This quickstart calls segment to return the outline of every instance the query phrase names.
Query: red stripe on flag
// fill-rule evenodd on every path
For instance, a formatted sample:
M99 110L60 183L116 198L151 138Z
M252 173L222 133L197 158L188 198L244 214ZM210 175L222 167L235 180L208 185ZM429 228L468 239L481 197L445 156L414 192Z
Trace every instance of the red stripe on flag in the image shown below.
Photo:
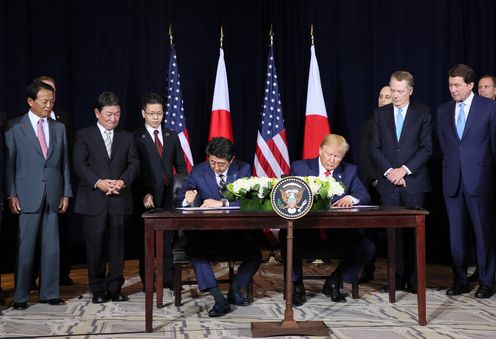
M307 115L305 121L304 139L303 152L303 159L308 159L317 157L319 153L319 148L322 141L324 137L330 133L328 118L320 115Z
M211 119L210 123L209 140L215 137L224 137L228 139L232 142L234 142L232 128L230 112L226 110L220 109L222 110L216 110L212 111Z

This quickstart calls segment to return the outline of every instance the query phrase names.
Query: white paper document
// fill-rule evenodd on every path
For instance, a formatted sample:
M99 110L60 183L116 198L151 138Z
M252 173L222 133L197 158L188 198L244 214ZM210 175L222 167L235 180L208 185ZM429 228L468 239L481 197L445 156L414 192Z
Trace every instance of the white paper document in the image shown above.
M176 209L180 210L193 211L197 211L216 210L235 210L241 208L238 206L227 206L223 207L177 207Z

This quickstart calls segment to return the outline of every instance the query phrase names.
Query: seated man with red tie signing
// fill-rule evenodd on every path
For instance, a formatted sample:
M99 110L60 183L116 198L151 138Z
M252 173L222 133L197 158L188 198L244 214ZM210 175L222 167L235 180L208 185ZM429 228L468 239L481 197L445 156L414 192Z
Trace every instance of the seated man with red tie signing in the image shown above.
M364 266L372 257L375 251L375 244L362 235L359 230L343 229L328 229L319 231L305 230L295 230L293 261L293 304L300 307L306 300L306 294L303 283L302 262L302 253L307 243L315 246L324 247L337 256L343 259L336 269L326 280L322 292L334 302L346 301L345 296L339 289L341 281L355 281ZM331 176L337 181L344 185L344 194L332 198L332 207L351 207L357 204L366 204L370 202L370 197L366 189L358 177L356 166L342 161L348 150L349 146L344 137L334 134L329 134L323 140L319 149L319 156L315 158L296 161L291 164L291 175L298 176L315 176L322 177ZM280 244L285 247L286 232L281 229L280 238ZM284 247L281 253L285 253Z

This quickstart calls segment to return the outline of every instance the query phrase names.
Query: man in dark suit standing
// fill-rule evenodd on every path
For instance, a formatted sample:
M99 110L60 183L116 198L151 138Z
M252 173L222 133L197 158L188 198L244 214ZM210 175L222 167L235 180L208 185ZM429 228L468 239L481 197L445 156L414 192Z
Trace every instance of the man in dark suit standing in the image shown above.
M231 311L230 303L240 306L246 306L250 302L241 294L240 289L246 289L251 279L258 269L261 262L261 253L254 241L247 233L240 231L193 231L187 233L187 242L186 252L193 266L198 283L199 291L209 291L215 299L215 304L208 314L211 317L219 317ZM233 144L228 139L221 137L215 137L209 142L206 148L208 160L194 166L176 202L180 206L191 206L196 199L200 199L201 207L219 207L233 205L239 205L239 201L231 202L221 196L221 192L226 184L251 175L250 166L246 163L234 158L234 151ZM213 248L225 248L242 257L243 261L239 267L236 276L229 289L227 301L220 291L209 259L206 254Z
M131 186L139 172L139 159L133 135L126 131L117 128L121 114L119 98L113 92L105 92L99 95L94 111L97 119L97 124L81 130L76 134L73 161L75 170L80 179L75 205L75 212L81 214L86 242L89 288L93 295L92 303L103 303L109 300L120 302L128 300L127 296L122 294L121 289L124 282L123 272L124 264L124 235L128 217L133 210ZM106 275L105 259L108 255L109 271Z
M145 124L134 133L140 158L141 168L140 175L135 185L137 198L139 206L138 210L142 211L153 208L168 209L172 208L172 193L170 184L173 176L173 168L178 174L187 175L186 166L183 153L177 133L163 126L164 104L163 98L154 92L145 96L142 100L142 106L141 113ZM173 267L172 244L173 232L164 232L165 249L164 254L164 286L173 289ZM142 248L139 259L139 272L144 286L144 253ZM142 246L145 241L141 241Z
M71 213L69 209L68 213L65 213L59 216L59 237L60 259L60 265L59 284L63 286L73 286L73 281L69 276L71 269L71 253L69 241L69 227L68 220ZM67 136L69 149L69 159L70 159L73 146L73 133L72 122L68 113L59 111L55 112L52 110L49 117L64 124ZM54 98L56 101L56 82L52 77L46 76L40 76L34 80L36 80L50 85L54 90Z
M302 278L303 278L302 252L305 244L311 244L315 246L328 248L333 254L344 258L336 269L325 281L322 292L334 302L346 302L345 295L340 292L340 285L343 280L351 282L358 279L358 274L375 253L375 244L362 235L359 230L336 230L328 229L317 232L309 230L301 231L295 230L293 257L293 304L300 307L306 300L306 294ZM358 176L357 169L355 165L342 161L350 147L343 136L335 134L329 134L323 139L319 149L319 157L312 159L300 160L292 163L290 175L299 176L311 176L326 177L331 176L337 181L342 183L345 188L343 195L333 197L331 203L335 207L351 207L359 203L364 204L370 203L370 196ZM280 234L281 252L285 254L286 230L281 230Z
M430 110L427 106L409 101L413 93L414 79L410 73L405 71L398 71L391 74L390 81L392 104L378 108L374 111L372 128L372 141L370 145L370 151L378 169L378 189L384 206L424 207L425 195L431 188L427 164L432 154L432 122ZM414 239L411 230L396 230L396 289L405 289L413 294L417 292L414 246Z
M442 153L443 189L450 226L450 238L454 280L453 287L447 290L447 295L458 295L471 291L467 279L467 256L470 249L470 234L472 230L475 236L477 267L479 271L479 286L475 294L475 298L489 298L494 292L494 280L496 267L495 248L495 222L494 211L496 175L496 103L492 100L476 95L472 92L476 75L471 68L460 63L449 70L448 75L449 90L453 99L438 108L438 137Z
M19 214L19 247L18 252L14 309L26 309L29 296L29 289L33 270L34 254L39 234L41 234L41 272L42 278L39 295L40 302L52 305L65 304L59 297L59 252L58 229L58 213L64 213L67 209L72 192L70 180L67 139L64 125L49 118L54 102L54 91L52 87L36 80L27 89L27 102L31 108L28 113L10 122L5 134L5 141L7 149L5 171L5 190L10 210L15 214Z

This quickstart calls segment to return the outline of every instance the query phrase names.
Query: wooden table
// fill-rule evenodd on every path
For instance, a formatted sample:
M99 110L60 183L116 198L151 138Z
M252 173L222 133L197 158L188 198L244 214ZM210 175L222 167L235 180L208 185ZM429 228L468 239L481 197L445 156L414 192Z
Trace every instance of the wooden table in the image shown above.
M287 221L273 212L258 212L234 210L217 210L195 211L174 210L165 212L155 213L143 213L145 232L145 326L146 332L153 332L153 308L154 274L156 278L157 308L163 307L163 277L162 272L163 244L163 232L175 230L250 230L261 229L265 227L278 228L287 228ZM425 218L428 212L424 210L413 210L390 207L383 207L370 209L341 209L310 213L303 218L295 221L295 229L346 228L386 228L388 236L388 269L389 299L391 303L395 303L395 228L414 228L416 232L416 245L418 320L420 325L426 325L426 309L425 248Z

